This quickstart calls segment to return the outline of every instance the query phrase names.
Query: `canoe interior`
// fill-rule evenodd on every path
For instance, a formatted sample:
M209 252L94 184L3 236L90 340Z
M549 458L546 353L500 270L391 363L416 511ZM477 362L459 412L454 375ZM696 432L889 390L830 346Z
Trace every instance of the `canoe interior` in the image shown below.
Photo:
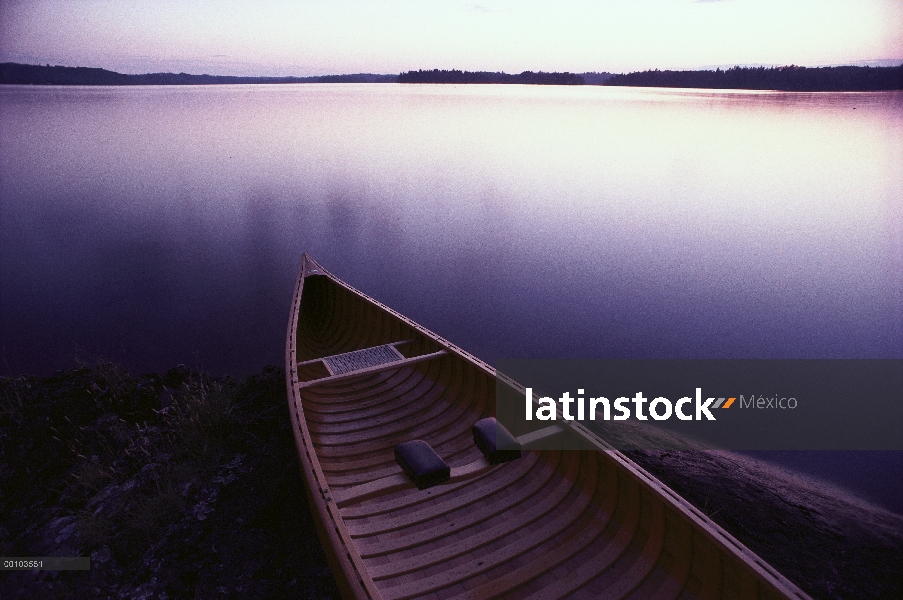
M494 414L496 379L491 368L434 334L350 288L305 256L290 321L287 348L289 403L308 491L322 526L321 535L345 596L363 598L807 598L805 594L696 510L623 456L596 440L583 451L526 451L518 461L490 466L475 446L469 429L475 421ZM450 482L420 491L402 474L394 459L393 446L416 438L428 442L453 470ZM338 372L321 359L379 346L389 350L347 356L364 364L359 375Z

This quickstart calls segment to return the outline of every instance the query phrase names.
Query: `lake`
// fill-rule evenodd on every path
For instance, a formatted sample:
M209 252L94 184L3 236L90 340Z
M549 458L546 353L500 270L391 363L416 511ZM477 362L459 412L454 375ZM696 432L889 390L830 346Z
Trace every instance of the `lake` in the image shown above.
M283 361L285 329L300 254L307 251L334 274L489 362L507 358L903 358L903 93L798 93L593 87L310 84L304 85L106 88L2 86L0 102L0 374L46 374L99 358L115 359L138 372L157 371L182 363L216 373L246 374ZM870 497L892 490L903 513L903 486L885 477ZM896 455L888 469L903 475L903 459Z

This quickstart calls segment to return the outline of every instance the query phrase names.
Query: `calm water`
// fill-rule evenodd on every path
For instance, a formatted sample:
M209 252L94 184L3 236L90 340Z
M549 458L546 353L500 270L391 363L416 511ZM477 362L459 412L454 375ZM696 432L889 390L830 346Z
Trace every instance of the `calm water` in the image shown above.
M344 85L111 88L0 88L0 374L45 374L74 365L74 359L111 358L142 373L184 363L218 373L246 374L283 361L285 327L298 259L306 251L347 281L485 359L533 357L903 357L903 93L807 94L581 87Z

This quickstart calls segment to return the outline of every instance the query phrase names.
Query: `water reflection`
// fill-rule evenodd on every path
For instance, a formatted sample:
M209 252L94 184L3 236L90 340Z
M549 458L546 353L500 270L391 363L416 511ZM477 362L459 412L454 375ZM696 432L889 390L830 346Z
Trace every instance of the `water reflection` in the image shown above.
M297 258L304 250L352 282L489 360L503 356L899 356L903 355L901 218L901 95L897 94L822 94L501 86L314 86L107 89L7 87L0 92L4 371L47 372L69 365L74 352L109 355L145 371L187 361L215 371L245 372L281 360L283 325Z

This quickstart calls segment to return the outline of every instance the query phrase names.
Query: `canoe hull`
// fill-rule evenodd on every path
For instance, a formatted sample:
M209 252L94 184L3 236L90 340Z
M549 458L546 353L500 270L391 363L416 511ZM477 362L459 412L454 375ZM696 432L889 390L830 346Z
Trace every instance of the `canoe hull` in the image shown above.
M558 433L577 440L585 450L545 451L525 450L521 459L490 465L473 443L469 427L495 412L496 373L492 367L407 318L338 280L305 254L295 292L287 336L286 365L289 405L299 458L322 541L343 595L350 598L582 598L807 598L805 594L686 501L580 425L569 424ZM420 491L394 462L394 445L415 439L426 440L451 467L450 480Z

